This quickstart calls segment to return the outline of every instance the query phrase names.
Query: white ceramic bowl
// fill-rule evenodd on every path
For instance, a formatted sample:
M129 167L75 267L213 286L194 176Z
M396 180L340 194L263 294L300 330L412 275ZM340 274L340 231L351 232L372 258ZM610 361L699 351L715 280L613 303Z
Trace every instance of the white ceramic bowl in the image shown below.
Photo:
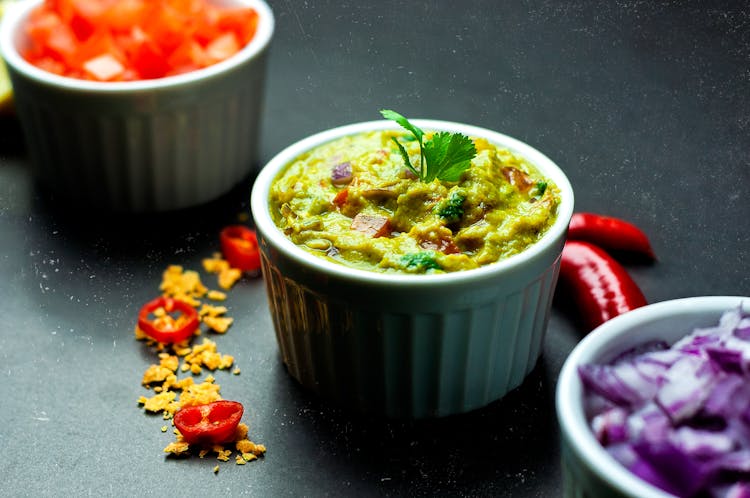
M291 375L306 387L335 402L363 412L410 418L449 415L473 410L498 399L525 379L540 355L559 267L559 258L573 210L573 191L565 175L552 161L534 148L507 136L481 128L443 121L413 120L425 130L459 131L469 136L482 137L527 159L560 187L562 197L557 220L541 240L527 250L504 261L473 270L437 275L385 274L354 269L319 258L294 245L275 225L269 213L269 187L282 169L305 151L343 136L377 129L398 129L392 121L365 122L324 131L292 145L273 158L258 175L252 192L251 207L260 238L264 276L281 356Z
M564 497L571 498L626 497L637 498L669 498L673 496L641 480L616 461L595 438L585 417L583 399L583 387L577 371L580 365L594 363L607 363L619 354L637 345L654 340L664 340L671 344L699 327L715 326L723 313L744 303L745 308L750 307L750 297L724 296L709 296L679 299L653 304L632 311L606 322L586 336L576 347L565 362L559 377L556 396L556 408L562 436L562 458L565 489Z
M274 16L264 0L234 0L230 3L253 7L259 14L258 28L253 40L237 54L213 66L178 76L131 82L93 82L59 76L40 69L26 61L19 53L28 42L23 27L28 16L43 0L8 3L0 31L0 50L7 64L13 87L16 110L23 128L35 176L45 185L65 198L83 205L126 212L171 210L201 204L220 196L252 173L257 161L257 143L266 69L266 54L274 29Z

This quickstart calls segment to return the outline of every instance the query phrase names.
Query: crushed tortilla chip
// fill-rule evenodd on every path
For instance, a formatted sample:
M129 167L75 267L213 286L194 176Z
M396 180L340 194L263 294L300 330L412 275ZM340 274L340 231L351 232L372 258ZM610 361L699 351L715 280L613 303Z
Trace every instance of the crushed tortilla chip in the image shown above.
M215 301L222 301L226 300L227 296L226 292L222 292L217 290L209 290L208 294L207 295L208 299Z
M201 304L198 298L202 298L207 294L208 290L202 282L198 273L192 270L184 270L182 266L178 265L170 265L163 273L160 288L164 295L187 302L195 307Z
M221 272L218 277L218 284L220 288L227 290L231 289L234 285L242 276L242 271L238 269L234 268L228 268L230 269Z
M182 441L177 441L169 443L163 450L166 453L170 453L177 456L185 454L189 451L189 446L186 442Z
M161 412L164 420L172 419L175 413L183 407L206 404L222 399L219 386L212 375L208 375L203 382L198 383L193 376L178 378L179 373L190 372L198 376L206 368L212 371L233 368L234 357L218 352L216 343L205 338L201 344L192 344L196 336L202 334L199 327L194 336L176 344L164 344L152 339L136 326L134 333L137 340L144 340L158 352L159 363L150 365L142 377L142 384L147 389L152 389L156 394L151 397L139 396L138 403L148 412ZM218 333L225 333L233 323L233 319L226 316L227 307L203 303L199 300L205 297L214 301L224 301L227 296L225 292L206 289L197 272L188 270L178 265L170 265L163 273L160 288L164 296L182 300L196 308L200 307L199 315L208 328ZM229 461L234 451L238 452L234 458L237 465L243 465L265 454L265 446L254 443L247 438L249 429L246 424L240 423L233 439L234 449L215 444L210 448L195 448L200 458L213 451L219 461ZM241 271L233 268L222 258L220 253L215 253L212 258L203 260L204 271L218 275L219 286L226 290L230 289L242 275ZM175 427L176 440L165 447L163 452L178 456L190 454L189 445ZM158 309L153 314L155 320L177 320L163 309ZM233 375L239 375L240 369L234 366ZM167 432L168 426L163 424L160 431ZM215 465L213 473L219 473L219 466Z
M208 339L204 339L202 344L194 346L189 354L184 357L185 364L190 365L191 372L195 374L200 374L204 366L210 370L217 370L228 369L233 365L234 357L230 355L225 355L218 352L215 342Z
M199 316L202 317L208 316L213 317L217 317L226 314L228 310L225 306L216 306L208 304L203 304L199 312Z
M139 399L139 403L143 405L146 411L155 413L167 410L171 403L176 399L177 395L174 391L166 391L155 395L150 398L146 398L142 396Z
M179 407L192 406L205 404L222 399L219 393L220 391L220 386L214 383L215 379L211 376L208 376L205 381L199 384L194 384L189 386L183 390L178 402Z
M203 322L212 330L217 333L225 333L232 324L234 319L230 317L206 316L203 318Z

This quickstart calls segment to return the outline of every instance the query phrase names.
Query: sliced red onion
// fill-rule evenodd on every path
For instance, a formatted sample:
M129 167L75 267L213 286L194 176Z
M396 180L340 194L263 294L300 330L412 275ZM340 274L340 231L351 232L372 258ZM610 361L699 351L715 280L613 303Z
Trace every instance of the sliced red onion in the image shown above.
M652 343L624 352L608 365L582 365L578 371L585 390L585 407L594 434L611 455L631 471L646 481L674 495L684 497L750 498L750 314L738 308L724 313L716 326L693 330L669 348Z
M331 180L334 185L342 185L347 184L351 181L352 177L352 168L350 162L343 162L337 164L332 168L331 175Z

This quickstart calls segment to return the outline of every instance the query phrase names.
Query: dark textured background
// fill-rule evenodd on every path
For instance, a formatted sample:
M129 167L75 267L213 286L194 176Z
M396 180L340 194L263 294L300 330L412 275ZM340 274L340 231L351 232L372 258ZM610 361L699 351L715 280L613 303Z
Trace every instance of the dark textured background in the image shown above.
M405 496L551 497L561 494L558 430L554 415L554 391L559 368L581 334L566 308L555 307L539 365L522 387L488 408L463 416L417 423L370 420L325 406L299 389L280 364L261 280L244 280L231 292L228 305L236 322L228 334L217 339L221 351L234 354L242 375L216 374L225 397L244 401L252 438L268 446L266 458L241 468L228 461L215 477L213 459L167 460L160 451L173 437L160 431L162 420L139 413L140 378L154 357L131 336L138 308L156 294L162 270L171 262L199 270L200 260L218 249L217 230L246 212L250 181L211 205L167 215L130 217L69 210L32 180L17 124L7 119L0 123L0 477L7 495L102 495ZM271 0L278 26L271 53L260 156L261 164L294 140L336 125L379 118L377 109L388 106L408 116L460 121L491 128L524 140L546 153L567 172L576 191L576 209L618 215L639 224L650 236L660 260L654 264L631 262L626 265L651 302L703 294L750 294L750 9L745 2L665 1L463 1L395 2Z

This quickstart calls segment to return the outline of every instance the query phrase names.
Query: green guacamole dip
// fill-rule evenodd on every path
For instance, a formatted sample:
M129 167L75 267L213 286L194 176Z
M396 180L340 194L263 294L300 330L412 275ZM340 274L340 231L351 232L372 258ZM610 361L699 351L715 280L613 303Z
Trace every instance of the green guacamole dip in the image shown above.
M536 242L555 221L560 190L525 160L480 138L473 138L477 153L470 166L457 182L435 181L423 183L408 171L391 137L395 137L406 146L414 164L419 162L419 144L401 131L376 131L344 137L322 145L302 155L286 167L274 181L270 191L270 211L276 225L297 245L313 254L351 267L380 272L433 273L466 270L493 263L520 252Z

